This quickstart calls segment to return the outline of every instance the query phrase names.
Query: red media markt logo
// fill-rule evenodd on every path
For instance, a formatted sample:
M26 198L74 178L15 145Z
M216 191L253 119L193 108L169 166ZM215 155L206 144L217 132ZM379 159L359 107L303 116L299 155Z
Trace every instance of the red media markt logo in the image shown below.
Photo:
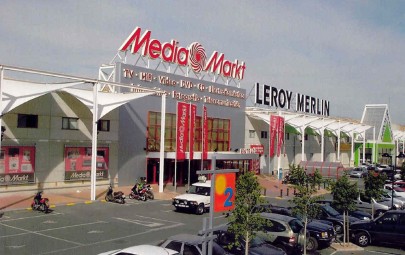
M193 42L189 47L189 66L196 72L200 72L205 69L207 56L206 55L205 50L201 44L197 42Z
M151 59L156 59L160 58L163 62L175 63L181 66L189 66L194 72L198 73L205 71L231 78L243 80L246 67L244 62L236 59L233 62L226 59L224 54L214 51L208 59L205 50L201 44L197 42L192 43L189 47L180 47L178 41L173 39L169 42L161 42L157 39L151 38L151 31L146 30L142 35L141 28L137 27L128 37L119 48L120 51L129 51L133 54L139 53L144 56L147 56Z

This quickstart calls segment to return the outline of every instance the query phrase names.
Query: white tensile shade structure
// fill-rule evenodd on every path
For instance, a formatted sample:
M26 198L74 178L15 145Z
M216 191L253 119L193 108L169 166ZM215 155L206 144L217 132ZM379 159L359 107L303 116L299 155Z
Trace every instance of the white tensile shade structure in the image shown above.
M154 94L156 91L151 89L137 88L137 91L145 91L134 93L106 93L98 91L100 83L105 84L107 83L114 86L130 87L131 86L121 84L90 79L33 70L14 67L0 66L0 116L25 103L31 100L51 92L60 91L66 92L74 96L90 109L93 115L92 132L92 147L91 170L91 200L95 200L96 172L97 140L97 121L106 114L124 104L139 98ZM12 80L4 77L4 70L24 73L28 73L38 75L55 78L61 78L72 82L52 83L43 83L22 81ZM92 84L93 90L78 89L70 87L83 84ZM1 125L1 117L0 119L0 127Z
M321 161L324 162L324 133L326 129L337 137L338 144L337 153L337 160L340 161L340 149L341 133L347 134L351 139L351 161L353 161L354 153L354 140L359 137L363 138L363 163L365 160L365 131L374 127L367 125L322 116L317 116L300 113L293 113L285 111L253 108L246 111L246 114L250 117L261 120L268 124L270 123L270 115L278 115L285 118L285 124L294 128L302 135L301 144L302 149L301 156L301 160L305 162L305 141L304 137L306 128L310 128L319 135L321 136ZM280 167L280 163L278 165L278 170Z

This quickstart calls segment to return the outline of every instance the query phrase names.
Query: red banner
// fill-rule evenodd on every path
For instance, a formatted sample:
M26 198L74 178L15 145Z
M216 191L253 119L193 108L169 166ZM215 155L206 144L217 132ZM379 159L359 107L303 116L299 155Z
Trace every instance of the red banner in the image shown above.
M184 160L185 158L186 147L188 142L188 137L189 115L189 104L181 102L178 102L177 107L177 112L176 131L177 129L176 136L176 159L179 160Z
M194 148L194 138L195 128L196 114L197 106L193 104L190 104L190 137L189 148L190 160L193 160Z
M269 129L270 134L269 149L270 150L269 153L270 157L273 157L274 155L274 148L275 140L278 128L278 116L275 116L271 115L270 118L270 125Z
M281 148L284 142L284 118L279 116L278 119L278 137L277 150L277 154L278 158L280 156Z
M224 174L215 174L214 201L214 212L228 211L234 209L235 205L234 203L235 199L236 192L235 183L236 177L235 173L228 173Z
M203 138L202 145L202 160L206 160L208 156L207 154L208 148L208 125L207 114L207 110L206 106L203 106L203 115L202 122L203 120L202 126L203 130L202 131Z

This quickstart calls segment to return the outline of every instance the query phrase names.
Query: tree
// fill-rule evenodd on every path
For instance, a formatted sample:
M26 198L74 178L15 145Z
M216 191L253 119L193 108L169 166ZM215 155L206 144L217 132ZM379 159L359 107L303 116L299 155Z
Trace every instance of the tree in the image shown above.
M346 236L349 241L349 229L346 223L348 223L348 212L356 209L356 205L355 201L358 194L358 190L357 183L351 184L347 175L345 174L335 182L332 183L331 188L331 192L333 196L333 203L334 207L343 212L344 217L343 220L343 232L344 236L343 239L344 245L346 242Z
M380 174L376 172L373 171L372 170L368 176L364 178L365 193L364 194L367 198L371 199L372 198L379 200L378 199L382 198L383 194L383 189L386 178L387 178L385 174Z
M245 254L248 255L250 241L255 237L255 232L261 230L263 226L268 226L269 222L264 218L260 214L256 209L258 205L262 204L266 201L261 196L261 188L256 176L253 172L247 171L239 175L236 185L235 208L229 218L229 224L228 231L235 235L235 239L233 245L240 246L240 240L243 240L245 244Z
M294 204L292 211L294 215L300 215L304 223L304 233L307 233L307 229L308 219L315 218L318 213L320 209L318 203L315 202L321 198L316 195L316 182L322 182L322 176L320 175L318 170L310 177L308 176L303 168L299 166L291 165L290 168L290 176L292 175L294 178L294 182L293 186L297 191L294 197L290 202ZM306 238L304 238L304 254L306 254ZM321 176L321 179L318 177Z

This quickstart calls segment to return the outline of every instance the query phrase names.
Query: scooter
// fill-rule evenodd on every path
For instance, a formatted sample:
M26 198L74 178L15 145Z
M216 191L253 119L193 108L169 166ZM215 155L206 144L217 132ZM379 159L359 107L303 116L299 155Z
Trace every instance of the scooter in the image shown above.
M153 200L154 198L154 194L152 190L154 189L149 185L151 184L145 184L144 187L146 189L146 193L145 191L147 199Z
M105 200L108 202L113 202L121 204L125 204L125 196L123 192L122 191L114 192L113 191L112 185L110 185L108 189L107 193L105 197Z
M42 211L43 212L48 213L50 205L49 204L49 199L47 198L42 198L42 191L38 191L40 192L37 192L31 205L32 210Z
M129 194L129 198L131 199L135 199L143 201L146 201L148 197L147 196L147 189L146 189L144 184L143 187L138 190L137 191L138 184L134 184L136 185L131 189L131 193Z

